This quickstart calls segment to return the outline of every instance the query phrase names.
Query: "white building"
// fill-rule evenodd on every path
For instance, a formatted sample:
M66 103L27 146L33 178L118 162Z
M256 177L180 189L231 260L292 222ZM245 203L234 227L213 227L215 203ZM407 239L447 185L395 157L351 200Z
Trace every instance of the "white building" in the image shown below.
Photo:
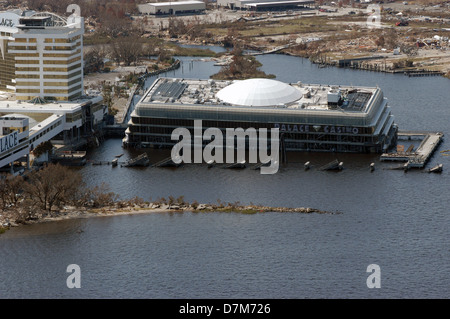
M29 144L28 140L29 136L29 120L27 117L10 115L11 116L4 116L0 117L0 168L9 165L12 172L13 168L13 163L18 160L25 157L29 164Z
M9 42L14 40L13 36L18 32L17 26L19 23L20 15L14 12L0 12L0 91L4 91L13 92L15 89L15 68L14 55L8 52L9 46Z
M83 43L84 23L83 18L73 13L68 19L49 13L38 13L2 12L0 16L0 114L3 118L0 129L0 168L24 158L29 162L29 153L42 142L51 141L53 145L71 146L75 149L97 135L102 129L107 112L102 96L87 96L83 94Z
M225 7L231 9L250 10L254 11L261 10L279 10L294 9L304 7L309 7L314 6L315 2L314 0L252 0L217 0L217 7Z
M0 168L13 162L26 155L40 144L47 141L51 141L53 145L80 145L85 144L85 138L92 135L92 131L97 131L103 124L105 115L107 114L107 107L103 105L103 98L100 96L92 98L85 97L76 101L64 102L56 102L46 103L42 100L38 100L25 102L18 100L0 100L0 115L5 114L0 120L0 137L9 136L15 132L26 135L26 140L27 150L23 149L24 141L21 134L19 135L20 145L15 145L14 152L10 148L0 148ZM14 122L10 119L26 119L27 124L21 126ZM15 151L20 148L21 154ZM10 121L5 121L1 122L2 118ZM26 125L27 129L19 129L25 127Z
M206 10L206 6L205 2L201 1L176 1L172 2L167 2L149 3L138 5L138 9L141 14L154 15L171 15L191 13L201 13Z
M21 17L15 26L18 30L12 35L13 40L8 43L8 53L14 55L15 61L15 82L16 99L24 101L30 100L36 97L61 101L68 101L80 97L83 91L83 67L82 36L84 32L84 22L82 17L78 17L72 22L51 13L42 13L27 17Z

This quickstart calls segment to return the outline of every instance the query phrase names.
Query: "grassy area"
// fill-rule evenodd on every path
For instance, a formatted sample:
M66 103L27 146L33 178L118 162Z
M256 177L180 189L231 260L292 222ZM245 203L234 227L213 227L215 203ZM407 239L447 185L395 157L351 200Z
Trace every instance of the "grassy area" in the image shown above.
M193 48L183 47L177 44L172 43L168 43L164 45L166 48L171 50L172 54L178 56L182 56L203 57L215 57L217 53L209 49Z
M93 35L84 36L83 39L83 45L87 46L88 45L100 45L109 44L113 42L111 38L103 35L95 34L91 34Z
M279 35L283 34L320 32L339 31L344 27L335 24L329 23L329 20L325 17L305 17L300 19L299 18L273 21L265 21L243 22L225 25L213 25L205 26L205 31L210 33L214 36L226 36L228 33L230 28L234 28L237 32L239 36L244 37L267 36Z

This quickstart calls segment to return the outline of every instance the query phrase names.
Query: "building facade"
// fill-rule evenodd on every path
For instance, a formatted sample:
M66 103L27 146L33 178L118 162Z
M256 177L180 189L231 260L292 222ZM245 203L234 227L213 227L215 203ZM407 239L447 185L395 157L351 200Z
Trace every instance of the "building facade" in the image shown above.
M189 14L196 14L204 12L206 10L206 6L205 2L201 1L197 1L184 1L162 2L150 3L142 4L138 5L138 9L141 14L154 15L166 15Z
M14 40L14 34L18 32L17 26L19 23L20 16L16 13L12 12L0 12L0 91L14 92L15 88L15 59L13 54L9 52L9 43Z
M15 58L15 85L16 99L24 101L30 100L36 97L40 97L48 100L69 101L81 97L83 90L83 41L84 25L83 18L79 17L76 21L69 22L62 18L50 13L38 14L28 17L21 17L17 26L18 31L13 36L14 40L8 43L8 52Z
M9 116L0 116L0 168L10 165L9 166L10 171L13 172L13 166L14 162L23 158L25 158L29 164L29 118L22 116L9 115Z
M307 7L314 7L316 1L312 0L217 0L217 6L232 9L246 10L257 11L270 11L294 9L302 8Z
M225 133L227 128L258 129L278 128L285 149L289 151L309 151L371 153L381 153L396 145L397 125L381 89L361 87L339 87L319 85L307 85L300 83L289 84L267 79L253 79L233 82L224 81L159 78L149 89L133 111L123 142L124 146L135 147L170 147L178 142L171 139L172 131L178 127L187 128L194 135L194 120L202 120L202 129L206 130L210 127L218 128Z
M63 18L51 13L19 12L1 12L0 17L0 94L0 135L1 139L0 152L0 168L8 165L12 168L15 161L28 162L33 150L42 143L49 141L55 146L75 150L92 142L98 143L97 138L102 135L102 131L108 111L101 95L91 96L84 95L83 72L83 43L84 19L75 13L68 18Z

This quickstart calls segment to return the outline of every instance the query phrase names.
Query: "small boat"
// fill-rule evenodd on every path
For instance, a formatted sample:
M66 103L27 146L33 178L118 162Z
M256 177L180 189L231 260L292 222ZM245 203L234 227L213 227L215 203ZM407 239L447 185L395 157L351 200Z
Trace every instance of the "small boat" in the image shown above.
M304 169L307 170L311 169L310 168L310 161L307 161L304 165Z
M403 167L404 171L407 172L408 171L410 167L409 162L408 162L404 164Z
M118 158L122 157L124 154L123 153L121 154L114 156L117 158Z
M439 173L443 171L443 164L439 164L429 169L429 172L432 173Z

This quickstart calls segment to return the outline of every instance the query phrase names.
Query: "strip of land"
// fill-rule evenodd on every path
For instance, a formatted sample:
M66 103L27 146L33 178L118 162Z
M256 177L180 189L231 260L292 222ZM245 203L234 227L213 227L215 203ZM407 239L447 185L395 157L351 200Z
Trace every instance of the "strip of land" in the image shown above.
M10 212L0 216L0 233L12 227L17 227L21 225L26 225L47 222L66 220L71 219L101 217L130 215L158 213L181 213L185 212L200 213L216 212L229 213L255 214L262 213L278 213L329 214L341 214L341 212L325 211L313 208L297 207L298 208L282 207L274 207L258 205L238 205L232 204L228 205L202 204L173 205L149 203L145 204L123 207L120 205L98 208L92 208L66 207L56 211L44 212L36 214L31 218L18 217L24 215L14 212Z

